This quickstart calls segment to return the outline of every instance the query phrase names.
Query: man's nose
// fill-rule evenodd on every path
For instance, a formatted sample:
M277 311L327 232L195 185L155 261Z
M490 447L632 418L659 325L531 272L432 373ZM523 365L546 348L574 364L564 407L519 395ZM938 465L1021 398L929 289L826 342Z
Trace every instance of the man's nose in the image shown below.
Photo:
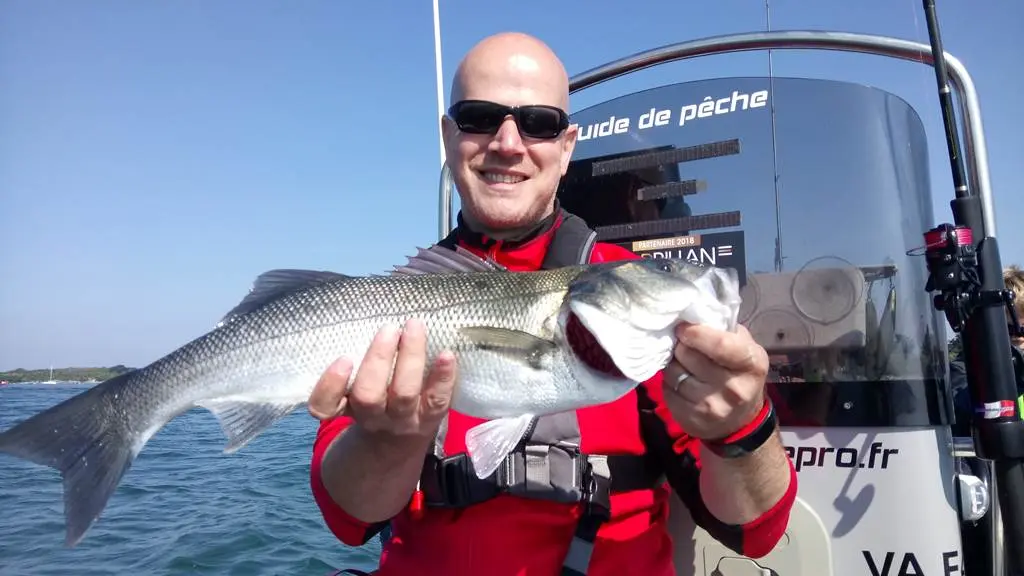
M512 116L507 116L492 139L490 148L493 151L503 155L517 155L525 153L525 147L515 120Z

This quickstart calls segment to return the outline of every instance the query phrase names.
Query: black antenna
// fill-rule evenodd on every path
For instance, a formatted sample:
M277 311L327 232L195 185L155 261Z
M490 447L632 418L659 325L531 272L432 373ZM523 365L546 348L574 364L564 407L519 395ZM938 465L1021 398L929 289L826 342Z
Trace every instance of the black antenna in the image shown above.
M782 246L781 213L779 186L778 159L777 161L776 115L774 95L774 84L772 50L767 49L769 80L769 100L772 138L773 168L773 179L775 202L777 236L775 240L775 256L774 263L776 272L782 272L784 258ZM771 26L769 0L765 0L766 31L771 33Z
M934 307L944 312L953 331L962 334L963 356L973 414L971 425L977 458L992 461L1003 525L1002 543L995 537L987 543L996 551L992 559L1004 558L1006 566L991 566L998 576L1019 576L1024 574L1024 476L1024 417L1017 403L1017 377L1011 354L1008 321L1017 324L1013 293L1005 289L997 240L985 227L981 198L969 189L948 80L948 73L937 20L934 0L923 0L956 197L950 203L955 225L942 224L925 233L925 255L929 272L926 291L935 292Z
M965 197L969 194L966 180L966 172L960 150L960 144L955 114L953 109L951 91L948 81L948 73L944 56L944 51L939 31L934 0L924 0L925 17L934 61L934 69L938 86L939 100L944 123L945 133L955 194L957 198Z

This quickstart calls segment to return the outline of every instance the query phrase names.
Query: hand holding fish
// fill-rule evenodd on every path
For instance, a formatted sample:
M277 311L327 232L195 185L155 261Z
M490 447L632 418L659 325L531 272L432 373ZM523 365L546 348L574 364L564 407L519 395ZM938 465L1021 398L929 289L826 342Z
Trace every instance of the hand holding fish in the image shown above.
M426 373L427 356L426 331L423 322L411 319L401 332L394 327L387 326L378 331L361 363L350 389L346 393L353 369L353 362L345 357L335 361L320 378L309 399L308 408L313 417L323 420L342 414L350 416L367 432L389 434L397 436L433 436L449 407L455 380L455 359L451 353L440 353L430 372Z
M745 327L738 325L734 333L701 325L682 324L676 331L678 339L673 360L664 371L665 401L674 418L691 436L708 440L725 438L752 421L762 408L765 397L765 382L768 370L768 354L752 337Z

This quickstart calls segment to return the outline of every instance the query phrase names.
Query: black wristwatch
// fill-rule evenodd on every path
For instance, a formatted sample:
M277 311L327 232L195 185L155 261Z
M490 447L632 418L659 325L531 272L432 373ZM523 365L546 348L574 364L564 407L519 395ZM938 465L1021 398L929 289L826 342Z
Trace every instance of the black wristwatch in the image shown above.
M729 459L741 457L750 454L769 440L776 431L778 424L776 411L770 399L765 397L765 406L758 415L760 423L747 433L737 439L728 438L724 441L703 441L704 445L713 453L720 457Z

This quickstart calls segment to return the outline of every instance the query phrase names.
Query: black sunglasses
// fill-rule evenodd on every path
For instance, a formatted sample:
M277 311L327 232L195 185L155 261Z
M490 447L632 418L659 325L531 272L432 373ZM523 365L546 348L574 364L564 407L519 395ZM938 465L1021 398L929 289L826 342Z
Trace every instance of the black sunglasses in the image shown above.
M462 132L474 134L495 134L506 118L511 115L515 120L521 133L526 136L539 139L554 139L569 126L569 118L566 112L554 106L538 105L509 106L483 100L464 100L454 103L447 112Z

